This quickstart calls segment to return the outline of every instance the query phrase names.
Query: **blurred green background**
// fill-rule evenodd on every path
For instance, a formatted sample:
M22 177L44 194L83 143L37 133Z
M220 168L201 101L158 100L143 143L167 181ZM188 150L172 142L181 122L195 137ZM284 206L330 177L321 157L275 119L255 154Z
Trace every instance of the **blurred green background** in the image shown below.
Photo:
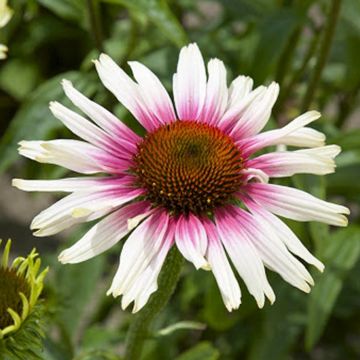
M53 139L73 136L48 111L48 102L55 99L69 105L65 99L60 84L62 77L71 80L77 88L114 112L126 123L137 131L141 131L128 113L100 83L91 61L103 51L110 55L128 72L127 60L138 60L150 67L170 91L172 74L175 70L179 48L191 41L197 42L206 60L216 56L226 63L229 81L241 73L254 77L255 86L275 80L281 84L281 92L268 127L281 126L306 109L318 109L323 115L315 126L327 134L328 142L339 144L344 150L337 160L337 172L327 177L297 176L282 183L305 189L313 194L349 206L352 212L349 227L338 230L322 224L288 223L302 240L327 265L324 274L314 273L316 285L310 295L303 294L282 281L276 274L268 273L277 297L275 304L260 311L243 286L243 303L238 311L227 313L212 275L187 264L175 294L165 310L154 324L152 336L147 343L144 359L212 360L219 359L360 359L360 229L359 225L360 185L360 0L223 0L212 1L172 0L14 0L9 2L14 11L13 20L0 32L0 42L9 46L9 56L0 65L0 238L12 238L17 252L22 253L36 246L51 269L45 294L48 313L44 360L122 359L125 335L133 315L120 309L120 301L104 296L116 268L121 243L105 254L83 264L62 266L57 263L56 254L81 236L87 227L73 229L58 236L47 239L32 237L29 226L32 216L57 199L56 195L23 193L10 187L12 177L39 178L54 178L66 175L65 170L20 159L16 150L18 141L25 139Z

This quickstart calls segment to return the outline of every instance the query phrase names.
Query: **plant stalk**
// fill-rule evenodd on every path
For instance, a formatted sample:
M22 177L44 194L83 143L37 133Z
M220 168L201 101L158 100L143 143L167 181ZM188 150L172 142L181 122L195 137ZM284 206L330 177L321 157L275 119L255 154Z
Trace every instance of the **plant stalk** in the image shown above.
M152 322L165 306L174 292L179 279L184 259L175 246L174 245L167 257L162 270L159 276L158 285L158 289L151 297L147 305L135 317L129 329L126 342L126 347L125 360L140 360L145 341L149 334L149 329Z
M332 0L327 21L322 39L320 43L319 51L317 59L313 73L308 87L303 100L301 108L303 113L308 109L312 102L318 85L321 77L321 75L327 60L331 46L334 34L341 5L341 0Z

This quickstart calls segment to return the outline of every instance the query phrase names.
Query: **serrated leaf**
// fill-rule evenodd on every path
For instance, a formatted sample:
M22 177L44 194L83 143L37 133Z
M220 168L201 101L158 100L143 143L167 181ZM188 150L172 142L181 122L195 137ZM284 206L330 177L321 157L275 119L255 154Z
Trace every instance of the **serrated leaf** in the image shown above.
M306 348L311 349L319 339L324 329L333 309L344 282L347 276L359 258L360 254L360 241L359 237L360 227L354 225L345 229L338 230L332 234L328 240L327 246L323 247L324 253L322 257L326 266L324 274L318 277L316 284L310 295L308 310L308 319L305 337Z

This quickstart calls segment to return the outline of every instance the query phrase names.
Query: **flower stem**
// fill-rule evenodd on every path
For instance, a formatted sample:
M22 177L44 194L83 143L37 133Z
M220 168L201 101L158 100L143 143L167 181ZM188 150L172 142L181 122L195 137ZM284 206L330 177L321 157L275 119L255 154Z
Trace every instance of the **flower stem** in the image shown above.
M89 21L96 48L97 48L99 52L103 52L103 36L102 31L101 20L99 12L99 5L98 0L87 0L87 5L89 17Z
M324 67L330 50L333 37L335 30L338 17L340 10L341 0L332 0L326 25L324 31L323 37L320 46L316 64L308 87L302 102L302 112L307 110L311 104Z
M158 284L158 290L151 297L148 303L140 313L136 315L131 325L127 335L125 359L130 360L140 360L144 344L144 343L149 333L149 328L153 319L158 315L165 306L175 290L181 271L184 259L175 246L174 245L167 257L159 277Z

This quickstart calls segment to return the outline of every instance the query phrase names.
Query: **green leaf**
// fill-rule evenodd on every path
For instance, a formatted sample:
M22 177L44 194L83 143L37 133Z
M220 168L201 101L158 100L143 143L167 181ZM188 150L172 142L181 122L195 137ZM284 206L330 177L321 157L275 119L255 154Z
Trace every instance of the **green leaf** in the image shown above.
M253 60L253 66L251 70L251 74L256 83L262 83L272 71L295 28L300 24L303 19L295 10L286 8L287 9L280 9L277 11L272 13L263 20L259 27L260 35L260 39Z
M184 45L189 41L183 28L169 7L166 0L102 0L105 2L123 5L131 11L145 15L153 24L159 28L166 37L179 47Z
M30 92L36 85L40 79L40 74L39 69L37 64L28 60L18 59L11 59L5 63L1 69L0 76L0 87L5 91L18 100L23 100Z
M182 354L175 359L178 360L216 360L220 358L220 354L219 352L211 343L207 342L201 342L195 346Z
M49 102L55 100L62 102L65 98L60 82L64 78L73 81L78 89L88 95L92 94L95 90L93 76L74 71L70 71L62 74L50 79L37 88L22 105L11 122L6 132L0 142L0 172L5 171L18 157L16 149L20 140L40 140L48 138L52 132L63 127L62 123L54 118L51 114L48 108Z
M78 22L83 20L86 12L86 4L85 0L63 0L59 1L49 0L37 0L40 4L48 9L58 16L63 19L69 20L73 22Z
M329 238L327 246L323 247L325 249L322 257L326 266L324 274L318 277L316 284L310 295L308 310L308 319L305 337L306 348L310 349L316 344L322 333L331 314L344 282L349 272L353 267L359 258L360 252L360 241L359 237L360 227L354 225L349 228L338 230Z

